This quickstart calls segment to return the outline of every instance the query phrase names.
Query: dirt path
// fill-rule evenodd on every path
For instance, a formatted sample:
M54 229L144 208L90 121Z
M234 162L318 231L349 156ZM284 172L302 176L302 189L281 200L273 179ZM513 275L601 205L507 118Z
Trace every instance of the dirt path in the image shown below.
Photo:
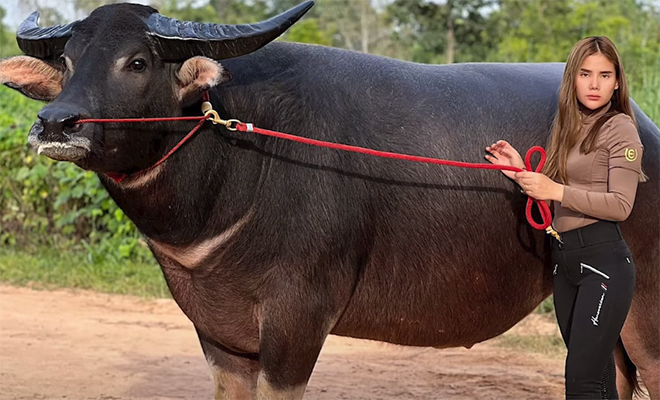
M50 292L0 286L0 399L95 399L114 400L137 399L211 399L214 385L191 324L172 300L149 300L84 292L60 291ZM562 397L562 360L515 352L495 346L491 341L469 349L447 349L411 348L331 336L327 341L312 376L304 399L334 400L339 399L533 399ZM551 321L528 320L517 330L554 329Z

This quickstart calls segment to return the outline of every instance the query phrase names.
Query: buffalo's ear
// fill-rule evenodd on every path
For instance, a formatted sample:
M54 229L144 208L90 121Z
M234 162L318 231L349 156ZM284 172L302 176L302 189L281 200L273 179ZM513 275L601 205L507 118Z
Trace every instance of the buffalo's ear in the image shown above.
M26 56L18 56L0 60L0 83L19 91L26 96L36 100L51 101L60 94L62 90L63 68L57 68L55 62L51 63L45 61L37 58Z
M199 99L202 93L214 86L231 79L230 73L221 65L217 62L209 58L198 56L186 60L181 66L176 75L179 101L184 104Z

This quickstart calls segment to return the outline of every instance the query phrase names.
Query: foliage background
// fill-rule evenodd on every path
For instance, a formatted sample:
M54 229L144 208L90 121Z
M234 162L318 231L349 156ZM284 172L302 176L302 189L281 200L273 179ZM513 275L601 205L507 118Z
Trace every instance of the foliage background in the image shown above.
M628 0L447 0L443 2L419 0L319 0L309 15L292 27L282 40L321 44L425 63L482 62L529 62L564 61L574 43L582 37L590 35L606 35L614 41L621 53L629 80L633 98L656 123L660 124L660 9L655 2ZM3 86L0 90L0 244L10 251L36 253L44 250L75 254L76 263L117 265L131 263L155 265L136 228L110 198L93 173L83 171L70 163L56 163L35 153L27 144L27 134L42 103L27 99ZM153 4L164 14L180 19L209 22L237 23L252 22L270 17L296 4L298 0L211 0L207 3L169 0L153 0ZM56 9L47 7L38 0L27 0L23 5L27 12L37 8L42 11L42 25L66 22ZM0 25L0 58L20 54L14 39L15 31ZM107 0L74 0L80 18ZM0 280L9 277L11 266L0 259ZM0 7L0 21L4 12Z

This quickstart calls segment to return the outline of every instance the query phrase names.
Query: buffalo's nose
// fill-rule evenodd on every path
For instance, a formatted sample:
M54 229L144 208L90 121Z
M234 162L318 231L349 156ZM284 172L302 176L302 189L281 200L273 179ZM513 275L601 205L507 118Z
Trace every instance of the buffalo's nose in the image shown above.
M50 136L54 139L65 134L75 133L81 129L81 124L77 123L80 118L80 113L74 111L70 109L61 107L54 107L46 106L38 113L38 117L43 127L43 135Z

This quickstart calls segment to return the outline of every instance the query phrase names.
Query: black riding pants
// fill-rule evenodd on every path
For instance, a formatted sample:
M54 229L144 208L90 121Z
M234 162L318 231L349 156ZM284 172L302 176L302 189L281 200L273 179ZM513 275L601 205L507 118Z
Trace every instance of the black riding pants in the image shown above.
M554 302L557 319L563 339L568 350L565 368L565 387L567 399L586 399L617 398L614 369L612 354L631 304L635 282L635 270L632 257L627 245L621 234L617 222L600 221L594 224L560 234L563 244L553 238L552 258L554 267Z

